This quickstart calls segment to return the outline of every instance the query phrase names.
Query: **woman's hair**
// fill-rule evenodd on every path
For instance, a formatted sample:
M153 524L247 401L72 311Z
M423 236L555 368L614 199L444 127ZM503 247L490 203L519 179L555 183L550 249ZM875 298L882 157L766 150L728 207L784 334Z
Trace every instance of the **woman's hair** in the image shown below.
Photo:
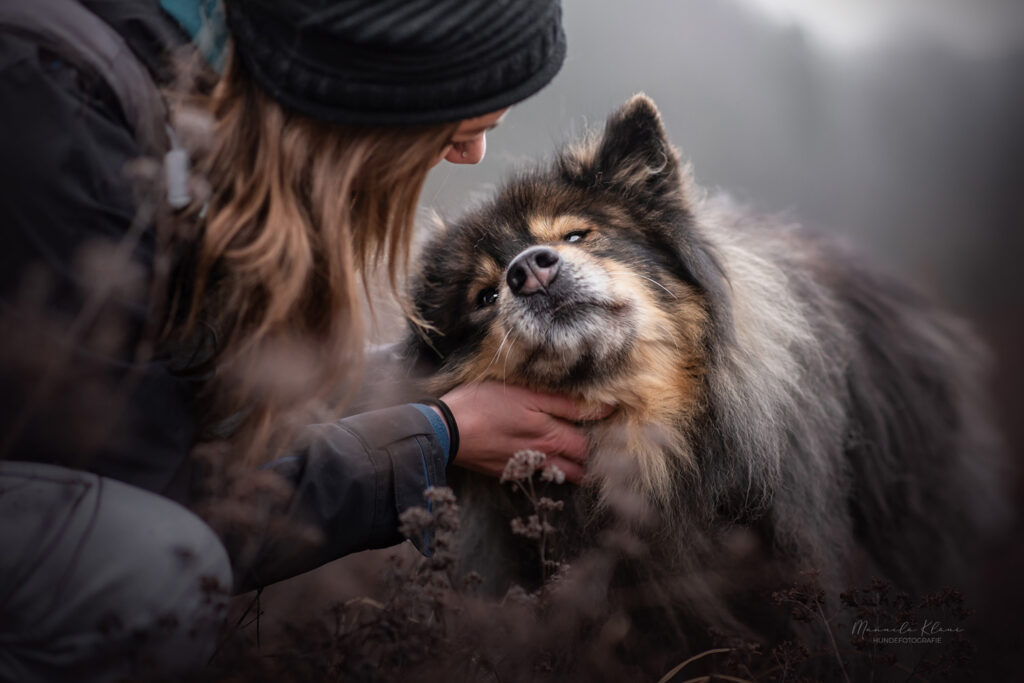
M425 177L448 143L459 123L398 127L364 127L327 124L295 113L279 105L249 78L240 60L230 56L225 72L207 100L214 126L213 139L199 167L209 185L208 204L191 212L201 231L187 243L186 253L171 282L164 339L193 343L210 330L216 340L203 365L211 369L202 394L203 412L212 421L230 419L235 450L249 460L261 459L288 437L302 407L343 393L359 376L364 340L361 310L365 277L378 266L384 266L393 292L407 264L417 203Z

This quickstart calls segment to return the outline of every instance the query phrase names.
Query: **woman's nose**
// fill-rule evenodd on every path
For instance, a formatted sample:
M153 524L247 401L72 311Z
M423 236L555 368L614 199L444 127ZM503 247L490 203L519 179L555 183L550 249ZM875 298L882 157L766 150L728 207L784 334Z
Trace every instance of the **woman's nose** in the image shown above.
M444 157L448 162L458 164L475 164L480 162L484 157L486 150L486 134L483 133L469 141L454 143L451 148Z

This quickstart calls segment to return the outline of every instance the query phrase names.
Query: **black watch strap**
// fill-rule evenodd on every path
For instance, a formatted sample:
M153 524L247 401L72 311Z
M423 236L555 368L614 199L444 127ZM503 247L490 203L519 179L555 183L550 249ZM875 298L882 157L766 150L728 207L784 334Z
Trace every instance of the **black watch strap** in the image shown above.
M453 414L447 404L442 400L435 398L422 398L415 401L419 403L434 406L440 411L448 429L450 442L448 464L450 465L454 462L459 449L460 441L458 426Z

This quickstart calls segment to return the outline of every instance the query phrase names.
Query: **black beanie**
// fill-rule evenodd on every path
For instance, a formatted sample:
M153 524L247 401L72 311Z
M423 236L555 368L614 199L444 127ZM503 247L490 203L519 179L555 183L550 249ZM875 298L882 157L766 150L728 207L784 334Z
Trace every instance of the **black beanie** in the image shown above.
M280 103L305 115L330 122L363 125L427 124L472 118L507 107L535 93L553 78L565 59L565 41L559 0L224 0L236 51L253 79Z

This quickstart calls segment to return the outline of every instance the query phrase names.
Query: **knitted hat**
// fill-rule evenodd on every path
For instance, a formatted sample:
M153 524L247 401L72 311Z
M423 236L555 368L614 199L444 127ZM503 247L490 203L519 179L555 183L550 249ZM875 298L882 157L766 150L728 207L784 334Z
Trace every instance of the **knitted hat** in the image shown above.
M238 54L252 77L277 101L310 117L337 123L371 125L436 123L471 118L501 109L534 94L554 77L565 58L565 37L561 24L561 0L225 0L228 22Z

